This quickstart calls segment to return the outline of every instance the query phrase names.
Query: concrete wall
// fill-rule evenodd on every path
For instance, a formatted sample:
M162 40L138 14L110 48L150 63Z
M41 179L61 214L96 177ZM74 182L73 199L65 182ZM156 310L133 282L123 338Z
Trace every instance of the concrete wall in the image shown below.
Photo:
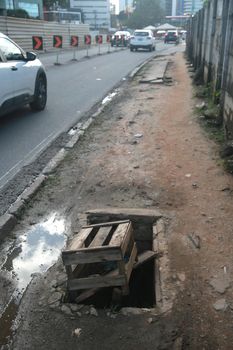
M30 52L32 49L32 36L37 35L43 37L44 47L44 51L52 51L57 49L53 49L53 35L63 35L63 48L66 49L70 48L70 36L75 35L79 36L79 47L84 47L84 35L90 34L89 28L89 24L63 24L52 22L48 22L40 20L23 19L19 18L0 16L0 32L1 32L7 35L25 50ZM94 34L92 38L92 43L95 44L95 39ZM105 44L106 40L106 34L103 38Z
M227 139L233 139L233 0L210 0L192 19L191 17L188 24L187 47L187 53L195 68L203 78L204 83L212 85L213 96L220 93L220 105Z

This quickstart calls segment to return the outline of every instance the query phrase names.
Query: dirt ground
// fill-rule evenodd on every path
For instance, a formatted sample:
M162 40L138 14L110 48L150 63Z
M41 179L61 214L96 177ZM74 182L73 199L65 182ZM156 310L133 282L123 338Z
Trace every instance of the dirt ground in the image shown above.
M39 220L50 212L58 212L69 221L71 231L80 228L85 221L85 210L106 207L125 207L159 209L166 219L166 235L169 251L169 273L168 288L173 288L172 308L164 314L151 316L147 314L124 316L118 313L111 317L103 310L98 310L98 316L66 314L57 308L49 308L47 301L51 292L51 283L61 270L60 260L45 276L33 279L21 303L18 316L18 325L11 348L21 350L50 350L77 349L82 350L129 349L172 349L213 350L218 349L229 350L233 348L233 326L232 263L233 249L232 234L233 178L223 170L218 154L218 146L210 140L200 126L193 108L197 102L193 97L193 89L183 53L169 56L170 62L167 73L173 80L173 84L139 84L140 75L132 81L124 83L115 99L94 122L82 138L39 192L16 228L15 232ZM72 336L72 332L77 328L81 328L81 336ZM221 299L219 310L214 304ZM157 63L153 60L148 67Z

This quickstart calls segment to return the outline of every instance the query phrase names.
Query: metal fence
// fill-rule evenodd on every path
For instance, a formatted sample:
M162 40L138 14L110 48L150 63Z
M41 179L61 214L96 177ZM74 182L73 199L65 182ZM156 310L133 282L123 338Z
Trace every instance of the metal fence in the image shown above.
M54 22L49 22L38 20L24 19L4 16L0 16L0 32L1 32L7 35L19 44L24 50L28 51L32 50L32 36L43 36L43 47L44 51L53 51L53 35L61 35L63 38L63 43L62 47L65 49L71 48L70 43L70 36L74 35L79 37L79 47L84 47L84 35L90 34L89 25L85 24L62 24ZM95 44L94 35L93 34L92 43ZM104 42L106 42L106 38L104 38Z
M203 79L206 84L210 84L214 95L220 94L220 103L226 136L227 139L233 139L233 0L210 0L205 5L194 17L190 18L188 25L187 46L187 53L197 72Z

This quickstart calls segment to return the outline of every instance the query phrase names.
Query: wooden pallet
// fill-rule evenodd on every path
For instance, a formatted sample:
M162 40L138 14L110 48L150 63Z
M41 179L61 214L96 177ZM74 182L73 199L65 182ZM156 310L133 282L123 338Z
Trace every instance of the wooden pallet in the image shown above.
M68 280L67 286L69 291L74 291L84 289L120 286L122 289L122 294L126 295L130 292L128 284L134 264L137 258L137 250L133 235L132 225L129 220L122 221L110 222L87 226L83 227L81 231L75 235L69 247L62 252L62 258L66 269ZM93 272L96 268L110 268L114 269L115 264L117 267L117 273L112 274L101 271L97 273Z

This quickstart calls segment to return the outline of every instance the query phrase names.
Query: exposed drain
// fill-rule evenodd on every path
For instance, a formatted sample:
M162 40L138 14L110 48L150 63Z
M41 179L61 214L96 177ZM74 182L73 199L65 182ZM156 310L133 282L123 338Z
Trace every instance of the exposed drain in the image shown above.
M129 284L130 294L127 296L122 296L120 289L116 288L103 288L93 296L84 301L83 304L96 306L94 307L98 308L113 308L117 310L123 307L129 307L150 308L154 307L156 303L155 296L154 269L154 261L149 261L134 271L132 273ZM67 302L75 302L75 298L76 298L78 294L72 293L67 295Z
M95 292L90 295L85 291L73 290L66 294L66 302L79 302L81 294L81 303L92 305L98 308L112 308L117 309L123 307L154 308L156 304L156 272L155 253L153 252L156 248L154 233L154 226L157 218L150 215L147 216L148 210L142 210L140 215L131 212L127 214L127 210L124 214L119 215L106 213L101 215L92 214L88 216L89 222L91 224L99 224L102 222L110 222L118 220L130 220L133 227L134 237L136 244L138 253L138 257L151 253L151 257L145 260L139 266L136 261L129 282L129 295L124 296L119 287L98 288ZM94 266L88 266L92 269L90 275L95 274ZM86 294L86 298L82 299L82 296Z

